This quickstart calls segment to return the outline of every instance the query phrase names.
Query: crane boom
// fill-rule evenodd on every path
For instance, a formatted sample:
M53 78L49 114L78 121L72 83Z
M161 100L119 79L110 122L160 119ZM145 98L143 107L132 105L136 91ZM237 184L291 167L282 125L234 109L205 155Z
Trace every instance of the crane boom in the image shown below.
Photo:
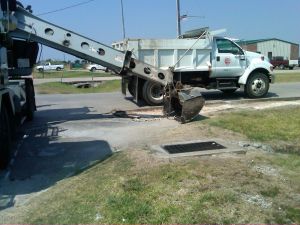
M167 70L161 70L132 58L130 50L125 53L81 35L74 32L48 22L32 14L21 7L17 7L16 12L13 14L17 21L17 25L16 29L8 34L14 38L20 38L40 43L44 45L61 51L106 67L116 72L121 75L128 75L129 70L130 68L131 73L149 80L160 83L164 86L171 82L173 74Z

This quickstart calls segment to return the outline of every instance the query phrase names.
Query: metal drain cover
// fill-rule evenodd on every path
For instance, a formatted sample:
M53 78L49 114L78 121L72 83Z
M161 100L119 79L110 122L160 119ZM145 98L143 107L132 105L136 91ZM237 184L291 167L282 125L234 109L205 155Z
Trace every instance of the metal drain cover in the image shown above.
M194 143L180 144L169 145L165 145L161 147L170 154L176 154L185 153L198 152L205 151L220 150L225 149L227 148L215 142L198 142Z

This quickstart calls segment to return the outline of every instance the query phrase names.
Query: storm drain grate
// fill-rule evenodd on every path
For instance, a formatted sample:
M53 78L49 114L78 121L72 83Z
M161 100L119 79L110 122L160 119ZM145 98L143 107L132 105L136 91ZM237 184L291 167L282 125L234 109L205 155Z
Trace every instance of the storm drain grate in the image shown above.
M166 150L169 154L173 154L188 153L195 152L208 151L225 149L227 148L215 142L198 142L196 143L180 144L172 145L168 145L162 146L164 150Z

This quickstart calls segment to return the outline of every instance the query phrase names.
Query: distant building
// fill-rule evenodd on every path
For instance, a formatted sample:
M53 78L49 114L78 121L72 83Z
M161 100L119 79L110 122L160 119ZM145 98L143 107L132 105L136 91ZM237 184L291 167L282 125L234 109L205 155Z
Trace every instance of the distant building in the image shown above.
M240 41L237 42L243 49L254 52L258 52L266 56L270 59L280 56L287 60L298 60L299 56L299 44L294 43L287 41L282 40L275 38L271 38L269 39L260 39L256 40Z

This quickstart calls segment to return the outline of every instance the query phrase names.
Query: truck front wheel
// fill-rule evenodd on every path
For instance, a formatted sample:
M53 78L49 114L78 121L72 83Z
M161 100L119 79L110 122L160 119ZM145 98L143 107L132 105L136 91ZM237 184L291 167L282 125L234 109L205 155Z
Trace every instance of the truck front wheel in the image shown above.
M147 104L152 105L150 106L154 106L161 105L163 102L163 88L160 84L156 84L156 83L150 81L146 81L143 88L143 97Z
M11 132L9 119L6 107L5 108L4 103L1 108L0 119L0 147L1 145L0 152L0 170L1 170L5 169L8 165L10 158L11 138Z
M265 74L261 73L253 73L248 79L245 89L245 93L248 97L253 98L261 98L267 95L270 86L270 82L268 78Z

